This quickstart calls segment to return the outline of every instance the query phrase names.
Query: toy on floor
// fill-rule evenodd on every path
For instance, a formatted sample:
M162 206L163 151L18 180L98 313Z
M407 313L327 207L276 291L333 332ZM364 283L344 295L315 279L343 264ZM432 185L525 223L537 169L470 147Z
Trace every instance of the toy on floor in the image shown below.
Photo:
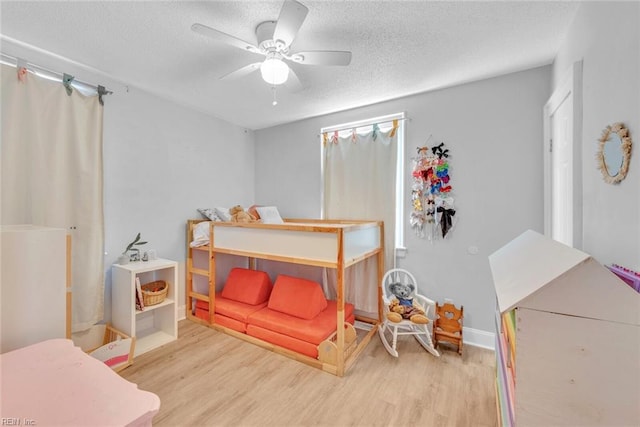
M458 354L462 355L463 339L463 305L459 309L450 303L446 303L440 306L436 301L436 313L433 328L433 341L436 348L440 342L446 342L456 346Z
M231 216L231 222L240 222L244 223L255 222L256 218L251 214L243 209L241 205L236 205L229 209L229 213Z
M409 320L417 324L427 324L430 320L426 317L424 308L417 303L413 297L415 286L410 283L397 283L399 282L389 284L389 290L396 297L391 300L389 307L389 313L387 313L387 318L393 322L398 323L405 319Z

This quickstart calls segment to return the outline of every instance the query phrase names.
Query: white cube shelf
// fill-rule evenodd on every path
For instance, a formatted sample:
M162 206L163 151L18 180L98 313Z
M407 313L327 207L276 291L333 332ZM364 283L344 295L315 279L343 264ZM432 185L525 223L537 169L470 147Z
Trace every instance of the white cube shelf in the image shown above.
M112 270L112 323L115 328L136 339L134 357L177 339L177 306L176 301L178 278L178 267L177 262L165 259L158 259L144 262L134 262L123 265L114 264ZM137 277L141 284L162 280L168 283L168 294L163 302L155 305L145 307L143 311L136 310L135 299L135 283Z

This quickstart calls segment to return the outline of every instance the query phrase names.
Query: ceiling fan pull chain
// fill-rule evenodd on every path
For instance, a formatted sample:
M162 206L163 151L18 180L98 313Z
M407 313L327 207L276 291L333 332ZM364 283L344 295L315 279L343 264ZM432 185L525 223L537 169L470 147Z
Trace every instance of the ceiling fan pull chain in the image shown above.
M278 104L276 96L276 87L274 84L272 87L273 94L273 98L272 105L275 106Z

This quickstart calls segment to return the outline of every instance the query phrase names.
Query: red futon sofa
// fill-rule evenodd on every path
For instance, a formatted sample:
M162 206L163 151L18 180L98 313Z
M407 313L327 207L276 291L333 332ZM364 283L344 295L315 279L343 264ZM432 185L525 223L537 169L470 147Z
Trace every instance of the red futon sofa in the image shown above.
M214 323L240 332L245 333L248 316L256 311L266 307L272 288L272 283L266 272L241 268L233 268L228 276L222 292L216 292L215 301ZM208 322L209 318L209 302L198 300L196 304L196 316Z
M320 285L316 282L291 276L279 275L272 287L265 272L234 268L229 275L223 291L216 294L214 320L218 324L247 334L262 340L314 358L318 356L318 345L336 331L337 302L326 299ZM196 315L208 321L207 303L198 301L196 308ZM345 303L345 321L353 324L355 320L353 304Z

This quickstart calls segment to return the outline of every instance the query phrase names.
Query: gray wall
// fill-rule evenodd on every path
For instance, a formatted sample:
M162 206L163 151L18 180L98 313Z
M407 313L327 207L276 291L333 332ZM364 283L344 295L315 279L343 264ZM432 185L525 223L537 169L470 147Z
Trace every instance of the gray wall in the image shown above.
M240 127L182 106L112 79L105 75L78 67L68 62L41 52L3 42L3 52L29 61L49 69L70 73L80 80L104 85L115 93L105 97L103 153L104 181L105 259L105 320L110 321L111 281L111 265L139 231L149 243L142 248L156 250L159 257L177 260L180 267L178 300L181 314L184 309L184 268L186 253L186 219L201 217L195 209L218 206L228 207L238 203L249 206L254 200L254 133Z
M528 228L543 232L542 143L543 134L542 109L550 94L551 67L540 67L535 69L347 111L262 130L256 131L256 203L277 205L284 217L318 217L320 213L321 188L319 128L404 111L410 119L406 126L406 188L410 189L411 157L416 153L416 147L424 145L431 134L432 141L443 142L450 148L451 180L457 208L456 225L448 238L433 243L415 236L406 218L410 210L410 190L405 190L405 232L406 258L399 260L399 266L414 272L423 293L439 301L450 298L457 304L465 306L465 327L493 333L495 297L487 256ZM468 249L473 246L479 248L476 255L470 254Z
M583 250L592 255L603 264L617 263L640 271L640 157L638 151L640 141L640 2L585 2L579 9L553 66L554 85L558 85L575 61L583 60L583 125L582 130L583 234ZM595 160L596 149L603 129L614 122L623 122L629 130L633 141L631 161L627 178L619 184L613 185L604 182Z
M142 91L131 89L127 92L121 91L107 98L105 112L104 159L105 265L107 269L107 287L110 283L109 267L139 231L148 243L143 249L156 249L159 257L176 260L180 264L178 307L184 306L184 269L186 254L186 219L201 217L196 208L228 207L238 203L250 206L254 197L254 153L253 132L161 99Z

